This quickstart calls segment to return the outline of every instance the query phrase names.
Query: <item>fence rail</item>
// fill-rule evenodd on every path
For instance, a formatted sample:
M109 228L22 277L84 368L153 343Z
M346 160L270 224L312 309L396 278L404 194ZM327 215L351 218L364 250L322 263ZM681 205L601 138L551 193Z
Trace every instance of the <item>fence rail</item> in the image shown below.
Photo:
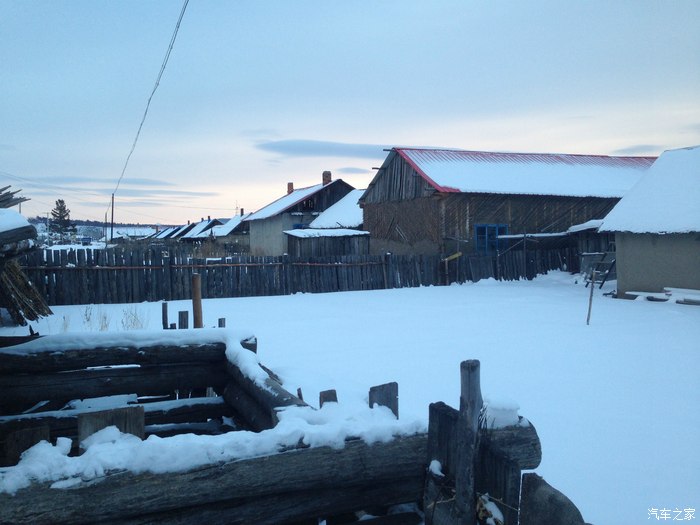
M530 278L553 269L577 270L578 260L574 249L529 251L524 255L522 251L510 251L498 257L465 255L448 261L437 255L373 255L326 257L304 259L286 256L260 257L241 255L212 258L194 257L192 250L177 248L166 251L150 248L124 246L101 250L86 249L68 250L40 250L22 257L21 264L28 277L50 305L129 303L149 301L190 299L191 295L191 278L193 273L201 274L202 298L217 298L365 290L440 285L491 278L510 280Z

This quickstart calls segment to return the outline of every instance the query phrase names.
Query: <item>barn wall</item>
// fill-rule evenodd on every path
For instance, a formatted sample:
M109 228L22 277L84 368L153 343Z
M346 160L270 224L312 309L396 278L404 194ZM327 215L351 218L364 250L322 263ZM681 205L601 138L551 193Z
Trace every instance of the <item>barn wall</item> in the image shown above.
M400 156L392 151L393 159L388 161L387 165L382 167L368 187L362 199L365 204L376 204L391 201L402 201L426 197L434 194L434 189Z
M276 256L284 254L287 249L287 243L286 236L282 231L293 229L294 224L306 222L310 222L313 216L309 214L306 216L292 215L286 213L265 219L250 221L250 230L249 235L250 251L251 255L260 256Z
M661 292L666 287L700 289L700 232L686 234L668 234L664 235L646 234L616 233L616 256L618 296L623 297L626 292L635 291Z
M288 252L289 256L304 258L333 256L344 255L365 255L369 254L369 236L365 235L361 235L337 237L322 237L300 238L289 235L288 238Z
M379 204L365 203L363 210L363 220L364 228L371 233L370 254L380 254L388 252L398 254L435 254L443 252L442 239L440 233L440 208L437 198L420 198L414 200L399 202L386 202Z

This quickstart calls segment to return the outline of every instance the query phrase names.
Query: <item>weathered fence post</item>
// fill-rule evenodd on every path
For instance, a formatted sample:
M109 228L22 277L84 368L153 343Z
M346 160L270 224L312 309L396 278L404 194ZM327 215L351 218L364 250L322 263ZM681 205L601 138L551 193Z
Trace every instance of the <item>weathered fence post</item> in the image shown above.
M202 304L201 275L198 273L193 273L191 278L192 290L193 320L193 328L203 328Z
M321 391L319 394L319 408L323 406L324 404L329 402L333 402L337 403L338 401L337 394L336 390L332 389L331 390Z
M181 329L187 329L189 326L189 315L188 317L189 312L187 311L179 311L178 314L178 328Z
M456 453L457 459L457 469L455 473L456 488L455 501L458 518L456 523L460 525L476 525L475 463L476 445L479 417L483 405L483 401L480 387L480 362L476 360L469 360L461 363L460 367L461 377L461 388L459 418L459 422L457 431L458 441Z
M168 306L167 302L163 302L162 305L162 321L163 329L166 330L169 328L168 313Z
M397 419L399 418L398 395L398 383L393 382L371 387L369 393L369 405L371 409L375 404L388 407L393 412Z

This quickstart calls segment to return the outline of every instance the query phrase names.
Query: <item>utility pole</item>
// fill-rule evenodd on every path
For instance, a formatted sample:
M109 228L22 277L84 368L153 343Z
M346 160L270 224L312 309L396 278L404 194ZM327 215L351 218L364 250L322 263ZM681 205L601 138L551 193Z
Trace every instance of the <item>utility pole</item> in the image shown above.
M114 234L114 193L112 193L111 198L111 225L110 236L110 240L113 240Z

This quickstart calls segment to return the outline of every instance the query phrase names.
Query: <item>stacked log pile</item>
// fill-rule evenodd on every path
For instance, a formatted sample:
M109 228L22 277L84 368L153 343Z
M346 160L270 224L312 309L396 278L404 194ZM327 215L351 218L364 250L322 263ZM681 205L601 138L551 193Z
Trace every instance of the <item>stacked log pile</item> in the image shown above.
M0 308L6 308L14 323L23 326L27 324L27 320L34 321L43 316L51 315L51 311L45 300L27 278L14 259L33 250L37 233L35 228L29 224L15 228L4 229L0 223ZM23 197L16 197L18 191L8 192L9 186L0 189L0 208L7 208L28 200Z

